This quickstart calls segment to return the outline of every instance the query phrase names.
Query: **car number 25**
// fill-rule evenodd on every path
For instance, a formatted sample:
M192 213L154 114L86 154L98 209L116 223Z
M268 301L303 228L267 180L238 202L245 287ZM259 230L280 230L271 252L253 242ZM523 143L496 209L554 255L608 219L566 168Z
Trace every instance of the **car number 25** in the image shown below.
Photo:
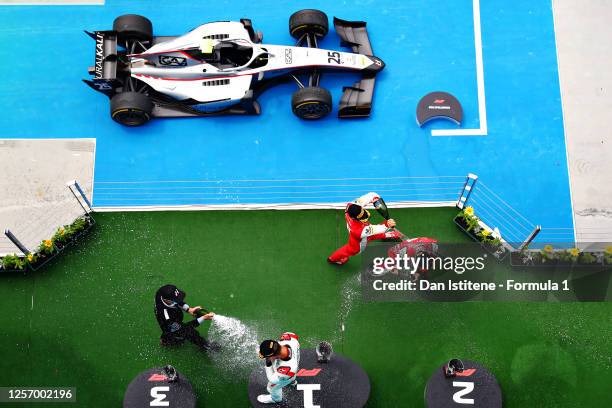
M328 54L328 63L332 63L341 64L340 55L340 53L335 51L329 51Z

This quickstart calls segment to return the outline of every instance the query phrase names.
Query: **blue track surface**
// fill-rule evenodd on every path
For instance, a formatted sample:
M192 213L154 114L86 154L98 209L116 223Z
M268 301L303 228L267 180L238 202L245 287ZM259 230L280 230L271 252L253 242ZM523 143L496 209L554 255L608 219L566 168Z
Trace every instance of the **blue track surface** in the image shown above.
M107 1L106 6L0 7L0 75L4 79L0 94L2 137L37 138L97 137L94 204L100 206L224 203L325 202L353 199L357 191L383 189L391 199L440 199L436 196L413 196L402 177L478 174L488 187L532 221L546 226L573 227L551 5L550 0L482 1L481 16L488 126L487 137L431 137L431 128L450 128L452 124L438 121L421 130L415 123L415 106L421 96L436 89L453 93L464 105L465 128L479 128L472 0L440 1L411 0L326 2L313 0L298 7L320 8L330 16L367 21L374 52L388 64L379 77L371 119L338 121L335 114L319 122L302 122L291 114L290 97L295 87L290 84L273 89L262 95L262 116L157 120L140 129L125 129L109 119L107 99L80 83L94 57L93 42L81 30L109 29L115 16L128 13L146 14L153 22L156 35L178 35L206 21L251 18L256 29L264 32L264 42L293 44L287 28L288 17L295 9L276 1L168 1L150 0L145 2ZM336 105L343 85L351 85L356 77L349 75L326 76L322 84L331 89ZM332 30L320 47L339 49L339 39ZM383 177L387 180L339 180ZM122 186L131 190L107 190ZM105 184L128 181L134 184ZM149 184L144 181L173 181ZM447 198L457 198L454 190Z

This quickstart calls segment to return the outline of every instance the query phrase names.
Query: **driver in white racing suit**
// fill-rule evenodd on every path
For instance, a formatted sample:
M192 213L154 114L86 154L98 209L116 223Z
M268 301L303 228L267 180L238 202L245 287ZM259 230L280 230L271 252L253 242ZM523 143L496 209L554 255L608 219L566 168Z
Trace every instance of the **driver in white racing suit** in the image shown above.
M299 339L297 335L291 332L285 332L280 337L279 341L271 340L265 340L260 344L259 351L259 357L265 360L265 370L268 382L267 387L268 394L262 394L257 397L258 402L265 404L278 403L282 401L283 395L282 389L288 385L297 385L296 376L298 371L300 356L300 348Z

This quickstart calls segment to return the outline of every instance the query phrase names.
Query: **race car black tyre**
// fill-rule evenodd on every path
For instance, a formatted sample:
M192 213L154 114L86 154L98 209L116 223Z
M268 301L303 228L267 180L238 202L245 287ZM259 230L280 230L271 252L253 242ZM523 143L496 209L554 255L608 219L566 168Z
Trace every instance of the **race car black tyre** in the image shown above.
M118 33L118 39L120 43L124 44L126 40L151 41L153 36L153 29L151 21L145 17L133 14L118 16L114 21L112 30Z
M329 24L327 15L321 11L313 9L306 9L295 12L291 15L289 21L289 29L290 33L294 38L299 39L306 33L313 33L319 37L323 37L329 32Z
M148 122L151 118L154 105L148 96L137 92L122 92L113 96L110 101L110 111L112 119L121 124L127 126L141 126Z
M292 96L292 110L295 115L301 118L310 120L319 119L329 114L332 109L332 98L330 93L327 89L319 87L308 87L297 90Z

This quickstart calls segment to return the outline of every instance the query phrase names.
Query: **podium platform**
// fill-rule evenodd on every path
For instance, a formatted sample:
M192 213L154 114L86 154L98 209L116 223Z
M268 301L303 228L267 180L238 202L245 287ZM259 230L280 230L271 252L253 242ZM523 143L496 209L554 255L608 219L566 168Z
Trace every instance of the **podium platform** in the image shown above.
M322 408L361 408L366 404L370 393L370 384L368 375L359 365L345 356L334 353L329 363L318 363L315 349L301 349L300 365L297 376L298 387L288 386L283 389L283 402L272 405L276 408L310 408L318 406ZM251 372L248 389L249 399L253 407L260 408L272 406L257 402L257 395L266 394L267 380L262 361L262 365ZM308 404L309 398L308 394L312 394L312 404Z
M169 382L162 368L152 368L141 373L132 380L128 387L124 396L123 404L123 408L140 408L152 406L163 406L171 408L196 408L196 397L190 382L182 373L178 372L178 380L174 382Z
M427 383L425 391L425 400L427 408L458 408L467 406L477 408L502 408L502 394L498 383L494 375L487 369L478 363L467 360L463 360L465 369L455 377L448 378L444 375L442 366L436 370Z

